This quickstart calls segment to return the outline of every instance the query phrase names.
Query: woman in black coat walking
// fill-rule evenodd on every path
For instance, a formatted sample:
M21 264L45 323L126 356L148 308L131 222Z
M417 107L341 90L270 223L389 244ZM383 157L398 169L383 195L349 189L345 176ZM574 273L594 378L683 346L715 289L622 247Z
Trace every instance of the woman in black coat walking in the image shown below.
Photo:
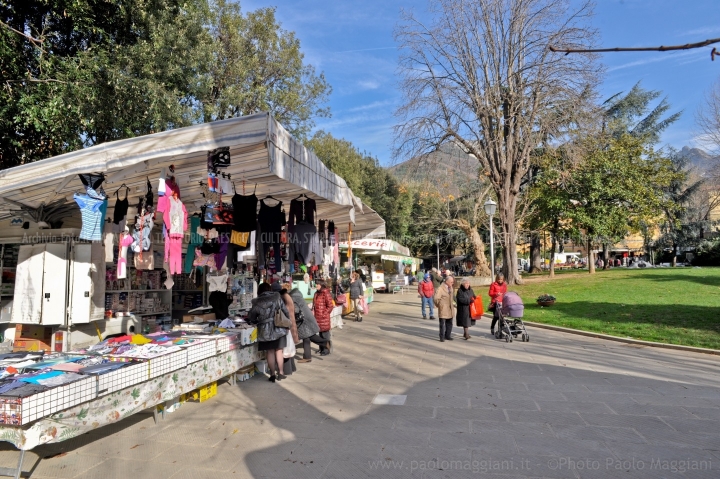
M470 306L475 298L475 294L470 287L468 278L464 278L458 291L456 297L457 308L456 319L456 326L464 328L464 339L467 340L470 338L469 332L469 328L473 323L470 312Z

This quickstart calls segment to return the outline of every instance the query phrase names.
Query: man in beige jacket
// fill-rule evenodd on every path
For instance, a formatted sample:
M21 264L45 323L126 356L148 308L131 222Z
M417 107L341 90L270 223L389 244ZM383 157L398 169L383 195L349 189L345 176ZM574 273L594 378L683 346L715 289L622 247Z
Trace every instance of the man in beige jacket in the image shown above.
M439 321L439 327L440 341L453 340L451 336L453 326L452 325L453 318L455 317L455 308L453 298L453 291L454 277L449 275L445 279L443 283L439 286L434 295L434 303L437 308Z

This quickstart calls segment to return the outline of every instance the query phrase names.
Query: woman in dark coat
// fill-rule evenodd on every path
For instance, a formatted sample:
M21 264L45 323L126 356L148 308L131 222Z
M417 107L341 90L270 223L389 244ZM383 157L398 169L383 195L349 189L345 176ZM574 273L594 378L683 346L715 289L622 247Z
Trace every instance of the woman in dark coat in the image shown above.
M282 298L278 292L271 291L271 284L263 283L258 286L258 297L252 300L252 306L247 319L248 323L257 325L258 351L266 351L267 364L270 375L269 380L274 383L277 378L282 379L286 378L279 369L284 362L283 349L286 345L287 328L276 327L274 323L275 313L279 310L289 317L289 312Z
M295 288L290 291L289 295L293 302L295 307L295 318L297 325L298 338L302 341L303 349L303 358L297 361L301 363L307 363L312 361L311 352L311 342L319 345L324 348L327 344L328 340L319 335L320 329L316 320L311 310L305 300L302 293L299 289ZM289 283L286 288L290 287Z
M472 320L470 312L470 304L475 300L475 295L473 291L470 287L468 278L464 278L458 291L456 297L457 308L456 319L456 326L464 328L464 339L467 340L470 338L469 332L469 328L472 324Z
M355 322L362 322L362 313L359 304L359 300L364 297L364 283L361 281L360 276L357 272L353 272L349 290L350 294L350 298L353 303L353 307L355 315Z

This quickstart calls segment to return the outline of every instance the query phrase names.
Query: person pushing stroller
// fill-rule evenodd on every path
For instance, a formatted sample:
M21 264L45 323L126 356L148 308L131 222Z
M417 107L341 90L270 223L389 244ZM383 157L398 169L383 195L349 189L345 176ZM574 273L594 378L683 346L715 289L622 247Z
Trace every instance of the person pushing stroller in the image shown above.
M493 317L491 325L491 334L495 336L495 327L500 317L501 312L499 308L501 308L504 295L507 293L507 287L503 273L498 273L495 280L490 286L489 291L490 303L489 310L493 312Z

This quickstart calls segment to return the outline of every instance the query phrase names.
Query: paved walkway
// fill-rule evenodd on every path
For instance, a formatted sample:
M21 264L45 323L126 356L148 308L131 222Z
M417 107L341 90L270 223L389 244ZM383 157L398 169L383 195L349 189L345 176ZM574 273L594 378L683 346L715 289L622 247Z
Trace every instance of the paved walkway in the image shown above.
M221 384L218 396L203 404L187 404L156 426L150 416L138 416L65 443L41 447L26 456L24 468L35 478L277 478L503 478L720 478L720 361L714 356L632 346L543 330L533 330L531 343L490 340L487 322L479 322L470 340L438 341L435 321L421 321L414 295L380 295L363 323L349 323L335 334L337 352L325 358L317 356L311 364L300 364L298 373L275 385L258 376L235 387ZM371 404L378 394L408 396L403 406ZM13 466L18 456L7 446L0 451L0 465Z

